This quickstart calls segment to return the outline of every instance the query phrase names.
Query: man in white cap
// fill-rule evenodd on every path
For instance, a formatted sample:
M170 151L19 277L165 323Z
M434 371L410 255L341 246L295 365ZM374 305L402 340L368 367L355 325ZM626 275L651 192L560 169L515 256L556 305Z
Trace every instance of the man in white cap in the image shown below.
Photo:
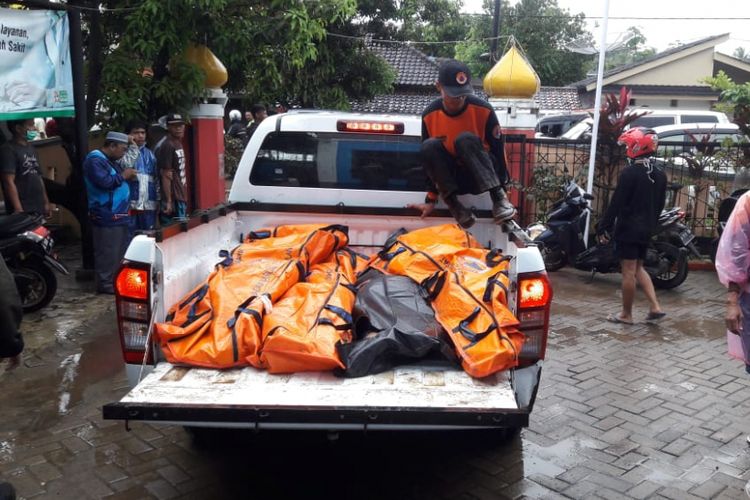
M127 181L137 177L137 171L132 168L122 168L118 161L124 156L128 148L129 138L126 134L119 132L109 132L102 147L89 153L83 164L84 178L87 189L89 217L92 225L97 292L110 294L114 293L113 279L116 269L124 255L129 241L129 228L130 218L128 214L130 193Z
M177 113L169 113L166 118L167 133L157 144L154 149L158 169L160 173L161 189L161 225L167 225L176 219L181 220L187 216L187 175L185 154L182 143L185 132L185 121L183 116Z

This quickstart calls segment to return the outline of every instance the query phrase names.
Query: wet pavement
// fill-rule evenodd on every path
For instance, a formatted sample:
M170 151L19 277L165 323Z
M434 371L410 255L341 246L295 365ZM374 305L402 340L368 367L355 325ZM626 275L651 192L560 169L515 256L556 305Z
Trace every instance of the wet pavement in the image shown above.
M744 437L750 432L750 378L739 361L728 359L723 324L723 291L712 272L693 272L678 290L658 293L669 316L661 324L612 325L603 319L618 309L618 276L597 276L594 280L580 271L564 270L551 275L555 292L551 333L540 391L529 428L507 441L490 432L340 434L333 442L320 432L213 433L196 441L183 428L133 423L129 433L123 423L101 420L101 405L118 399L128 391L121 358L112 297L93 295L90 285L65 278L51 306L23 320L27 348L23 367L0 375L0 478L13 482L22 498L303 498L325 496L332 498L672 498L746 498L742 488L750 478L750 451ZM645 305L640 295L636 312L645 317Z

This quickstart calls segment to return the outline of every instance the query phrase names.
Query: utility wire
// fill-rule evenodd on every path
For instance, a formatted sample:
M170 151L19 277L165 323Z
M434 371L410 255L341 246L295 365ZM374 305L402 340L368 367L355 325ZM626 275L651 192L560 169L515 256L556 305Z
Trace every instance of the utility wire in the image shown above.
M141 5L130 7L121 7L111 8L105 7L103 3L99 3L97 7L91 7L74 3L57 1L39 0L21 0L11 1L1 2L4 4L16 4L34 9L37 8L47 8L88 11L93 11L103 13L131 12L141 9Z
M621 16L609 16L609 19L620 20L632 20L653 21L676 20L701 21L712 21L716 20L729 21L745 21L750 20L750 17L657 17ZM542 14L536 15L520 14L504 14L504 18L515 18L519 19L534 18L575 19L579 18L583 20L600 20L605 19L601 16L588 16L582 13L577 14L557 15L546 15ZM459 13L459 15L468 16L476 16L491 17L492 13Z
M131 12L139 10L142 6L127 7L109 8L105 7L100 3L98 7L90 7L79 5L72 5L68 4L68 8L77 10L92 11L97 11L103 14L106 13Z
M489 41L495 39L507 39L511 36L506 36L490 37L473 40L434 41L422 41L400 40L374 39L370 39L365 36L355 36L340 34L338 33L326 32L327 37L328 36L340 38L374 42L381 43L406 44L407 45L430 45L449 44L453 44L471 41Z
M609 16L609 20L627 20L650 21L680 20L685 21L749 21L750 17L691 17L683 16L661 17L619 16ZM562 15L532 15L507 13L503 15L505 18L526 19L543 19L547 18L566 19L599 20L604 18L600 16L587 16L583 13ZM64 7L90 11L98 11L102 13L113 12L129 12L137 10L142 6L124 7L105 7L103 3L99 3L97 7L91 7L63 2L50 2ZM459 13L459 15L466 16L482 16L491 17L491 13L485 12L483 13ZM15 2L9 1L5 3L17 3L21 5L27 4L32 5L35 3L46 3L32 1L16 0ZM420 42L423 43L443 43L441 42ZM493 38L486 38L483 40L490 40ZM456 43L454 42L444 42L447 43Z

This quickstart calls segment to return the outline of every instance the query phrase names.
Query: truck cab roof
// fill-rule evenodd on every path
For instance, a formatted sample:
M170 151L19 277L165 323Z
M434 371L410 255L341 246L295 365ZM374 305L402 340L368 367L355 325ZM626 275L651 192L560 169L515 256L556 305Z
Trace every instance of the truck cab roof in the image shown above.
M311 126L316 131L322 131L337 132L337 123L342 120L347 121L355 121L363 123L388 122L405 125L401 135L421 136L421 119L420 115L400 114L386 114L356 113L332 110L294 110L286 113L271 116L262 122L261 126L271 127L281 131L306 131L311 130Z

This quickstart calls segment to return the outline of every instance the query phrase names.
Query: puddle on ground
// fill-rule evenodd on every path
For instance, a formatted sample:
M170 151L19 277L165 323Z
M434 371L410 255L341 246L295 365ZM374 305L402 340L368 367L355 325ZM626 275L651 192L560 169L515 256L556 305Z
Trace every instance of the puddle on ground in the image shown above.
M6 440L0 440L0 465L10 463L15 460L15 447L13 439L8 439Z
M88 320L110 310L114 310L114 300L111 296L83 293L77 295L67 292L58 293L51 304L39 311L25 315L21 327L27 351L39 350L55 343L59 345L74 341L78 337L88 333Z
M13 429L25 431L42 430L54 425L66 415L72 412L85 395L97 390L97 382L109 380L123 370L119 340L115 329L116 319L114 313L107 312L91 319L86 326L86 335L93 340L80 344L76 344L84 332L69 332L72 340L61 344L55 343L25 355L33 366L22 367L18 370L36 370L35 375L19 383L7 384L0 398L0 404L16 414L8 417L17 422ZM15 377L17 372L0 373L0 379ZM24 377L24 373L18 372L18 377Z

